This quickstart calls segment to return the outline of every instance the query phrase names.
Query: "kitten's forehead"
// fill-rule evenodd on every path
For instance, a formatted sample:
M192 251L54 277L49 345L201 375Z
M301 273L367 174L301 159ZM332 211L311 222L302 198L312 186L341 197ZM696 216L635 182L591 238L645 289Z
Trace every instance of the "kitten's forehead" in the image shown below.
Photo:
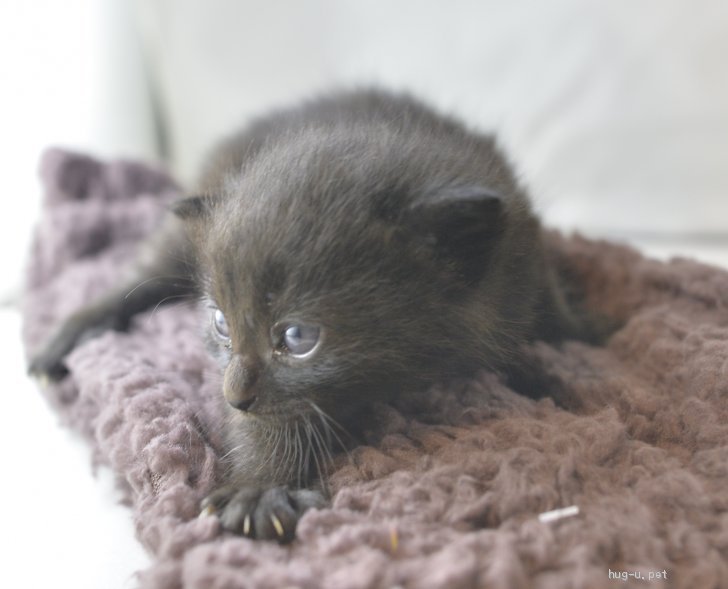
M216 208L208 233L208 241L218 273L234 290L250 292L259 299L270 293L279 293L289 288L299 288L297 294L314 294L342 288L353 281L394 279L394 275L417 254L407 248L393 249L388 240L395 220L427 183L437 183L452 173L452 167L438 156L439 165L432 164L429 152L420 157L411 157L412 145L396 143L384 132L359 137L302 135L280 144L246 164L241 172L229 178L224 197Z
M259 214L232 215L219 224L220 229L212 239L210 251L213 263L221 279L237 288L256 289L262 295L279 294L292 282L323 280L338 265L355 263L356 253L369 238L366 234L374 232L371 226L367 232L359 220L343 218L336 215L326 217L326 212L311 208L304 210L278 207Z
M302 262L321 252L342 246L371 223L371 193L379 188L364 179L358 167L328 151L315 150L305 153L287 153L283 153L259 161L229 183L227 194L217 211L212 229L220 238L216 240L224 249L232 243L239 263L247 264L261 264L263 260L270 260L265 265L273 268L258 268L262 272L280 275L280 264L285 263Z

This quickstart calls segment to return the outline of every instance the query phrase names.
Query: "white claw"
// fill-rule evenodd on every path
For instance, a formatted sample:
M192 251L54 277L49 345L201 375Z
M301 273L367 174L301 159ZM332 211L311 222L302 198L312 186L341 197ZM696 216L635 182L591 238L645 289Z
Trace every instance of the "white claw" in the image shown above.
M246 514L243 524L243 531L244 535L248 536L250 532L251 526L251 521L250 514Z
M275 514L271 514L270 519L279 537L283 537L285 533L283 526L280 520Z
M216 511L215 507L212 504L205 506L201 511L198 517L201 518L209 517L215 515Z

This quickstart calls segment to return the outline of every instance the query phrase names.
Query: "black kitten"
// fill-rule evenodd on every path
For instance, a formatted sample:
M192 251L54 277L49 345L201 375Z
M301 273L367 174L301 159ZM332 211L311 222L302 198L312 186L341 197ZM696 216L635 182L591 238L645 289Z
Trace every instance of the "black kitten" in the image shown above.
M311 490L336 446L340 431L356 424L371 401L392 399L400 390L415 390L436 381L486 368L507 371L517 366L520 344L536 336L577 333L580 328L565 307L545 259L540 226L509 167L491 138L468 132L461 124L439 115L409 97L369 91L337 94L262 118L220 147L204 172L197 196L178 202L162 230L144 249L131 281L70 319L32 362L30 371L60 378L66 373L62 358L82 340L106 328L124 329L133 315L173 295L194 292L204 297L212 347L220 362L229 416L226 426L229 472L225 485L202 503L205 510L217 512L225 528L255 537L289 540L304 509L324 502L320 491ZM195 277L190 284L154 278L181 275Z

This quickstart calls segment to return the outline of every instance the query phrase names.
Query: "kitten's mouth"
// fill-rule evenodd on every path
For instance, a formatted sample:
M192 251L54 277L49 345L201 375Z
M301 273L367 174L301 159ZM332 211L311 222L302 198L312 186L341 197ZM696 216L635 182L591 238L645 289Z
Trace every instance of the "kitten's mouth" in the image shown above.
M240 419L253 421L270 430L286 432L293 437L299 435L307 442L321 447L321 451L339 449L346 449L343 439L352 437L349 431L338 421L316 403L306 398L282 410L278 407L268 407L258 402L253 402L247 409L234 412Z
M232 406L233 409L236 409L235 413L241 417L258 420L272 426L287 426L291 425L295 426L295 423L305 421L314 417L317 413L307 404L297 404L284 410L279 407L272 406L267 406L258 402L253 402L244 408Z

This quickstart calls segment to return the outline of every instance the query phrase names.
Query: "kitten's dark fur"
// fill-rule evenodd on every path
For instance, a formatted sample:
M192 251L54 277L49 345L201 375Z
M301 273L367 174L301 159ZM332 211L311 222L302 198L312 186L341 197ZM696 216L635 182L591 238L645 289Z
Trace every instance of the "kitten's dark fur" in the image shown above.
M126 327L132 315L170 296L194 291L206 298L212 320L210 341L222 368L229 416L225 426L230 470L224 486L203 503L217 512L226 528L260 538L291 539L300 513L324 499L310 487L320 475L338 427L357 423L370 401L391 399L401 390L416 390L438 380L470 374L483 367L509 372L517 363L520 344L535 337L577 334L581 328L565 306L544 256L540 226L510 169L491 138L469 132L455 120L440 116L410 97L370 91L337 94L259 119L216 151L203 175L197 196L180 201L161 231L143 251L133 278L102 300L72 317L33 361L30 370L58 378L64 374L63 357L77 343L102 329ZM314 326L320 339L311 353L296 357L280 338L290 325ZM149 279L188 273L195 277L193 284ZM215 333L215 324L229 333L229 340Z

